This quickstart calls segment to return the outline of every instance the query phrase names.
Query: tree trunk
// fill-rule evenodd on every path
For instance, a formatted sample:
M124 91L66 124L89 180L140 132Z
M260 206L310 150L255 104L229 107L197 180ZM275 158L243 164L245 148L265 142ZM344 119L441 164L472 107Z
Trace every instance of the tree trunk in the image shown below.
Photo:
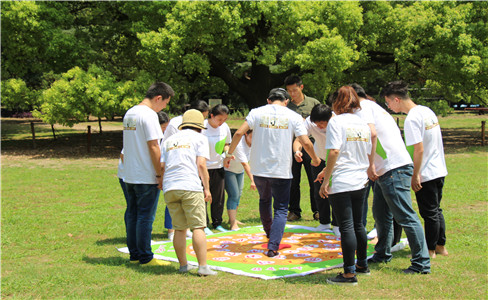
M102 134L102 130L101 119L102 118L98 117L98 120L100 132L99 131L100 135Z
M54 126L54 124L51 124L52 131L54 139L55 140L56 140L56 136Z
M269 66L260 65L253 61L249 78L238 79L219 59L211 54L207 54L212 66L210 73L211 76L215 76L221 78L226 83L229 88L233 90L245 99L246 103L250 109L260 106L265 105L270 89L278 87L282 87L285 77L301 70L297 67L293 68L285 72L277 74L274 74L270 72Z

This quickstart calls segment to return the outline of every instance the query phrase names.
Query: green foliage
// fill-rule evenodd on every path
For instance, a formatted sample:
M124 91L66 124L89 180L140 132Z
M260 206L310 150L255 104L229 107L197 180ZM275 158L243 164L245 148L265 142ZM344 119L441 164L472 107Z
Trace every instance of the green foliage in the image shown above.
M41 118L45 122L51 124L57 123L63 125L72 126L77 123L85 120L91 115L98 117L111 117L120 112L116 94L116 84L112 75L96 66L92 64L87 72L77 67L74 68L63 74L62 77L54 82L49 89L45 90L42 94L42 103L39 109L34 112L34 116Z
M348 40L361 25L361 9L357 3L323 2L194 2L177 2L168 15L165 26L156 31L139 34L142 48L139 54L148 64L159 70L173 70L165 75L170 77L170 81L181 82L191 80L191 85L186 86L188 92L215 93L214 86L208 86L211 77L218 77L229 87L238 93L251 107L262 104L270 88L283 85L283 78L293 70L307 70L317 77L340 78L342 72L353 64L359 57L353 42ZM222 85L219 90L225 91L226 87Z
M416 104L426 106L433 110L436 115L441 115L442 117L446 117L447 115L453 111L453 110L449 105L449 103L445 100L435 100L431 101L425 100L420 98L415 100Z
M92 70L92 77L109 75L106 80L92 78L84 91L89 94L76 97L88 101L86 110L101 117L120 114L138 100L152 81L166 81L177 91L168 108L175 112L191 100L214 97L227 99L227 104L237 107L255 107L263 104L270 89L282 85L285 77L293 73L301 75L305 85L305 93L324 102L329 93L341 85L357 82L375 97L386 82L399 79L408 81L412 88L426 90L429 98L440 98L452 102L488 103L488 2L384 1L164 1L135 2L130 1L2 1L1 6L2 80L17 79L25 82L26 87L43 95L60 76L76 68L88 71L94 63L99 70ZM75 91L65 92L75 97ZM65 88L76 88L73 83Z
M1 1L1 25L2 62L1 66L2 74L2 79L21 78L30 86L38 86L43 73L51 71L58 73L63 72L76 65L82 63L80 47L74 34L70 27L73 20L65 5L55 2L13 1Z
M31 90L27 87L25 82L21 79L13 79L13 78L1 82L2 97L1 98L3 107L9 110L13 110L28 111L37 106L38 102L38 96L36 92Z

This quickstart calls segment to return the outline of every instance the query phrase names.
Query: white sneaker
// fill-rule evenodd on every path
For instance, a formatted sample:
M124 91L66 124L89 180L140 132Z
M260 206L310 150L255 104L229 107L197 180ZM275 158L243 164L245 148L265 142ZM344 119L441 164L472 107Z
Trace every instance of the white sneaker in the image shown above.
M205 227L204 231L207 236L209 235L213 235L214 233L207 227Z
M168 239L171 241L173 241L174 237L174 232L168 232Z
M188 238L192 238L192 231L189 229L187 229L186 234L187 239Z
M373 238L377 237L377 231L375 227L374 229L370 231L367 235L367 238L370 239L375 239Z
M408 240L406 239L401 239L399 243L398 243L392 247L391 248L391 252L394 252L402 250L408 245Z
M190 271L199 268L196 266L186 264L188 265L184 266L180 266L179 271L181 273L188 273Z
M341 237L341 233L340 232L339 227L335 226L332 228L332 230L336 237Z
M321 224L315 228L315 231L328 231L330 232L332 228L331 227L330 223L328 224Z
M204 266L199 266L198 269L198 275L203 276L208 276L217 275L218 273L214 271L211 270L208 265Z

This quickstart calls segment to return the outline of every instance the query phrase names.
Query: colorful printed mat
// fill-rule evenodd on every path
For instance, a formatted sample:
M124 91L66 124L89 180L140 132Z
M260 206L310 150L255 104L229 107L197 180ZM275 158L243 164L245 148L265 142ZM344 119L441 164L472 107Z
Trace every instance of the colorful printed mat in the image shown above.
M334 268L342 267L342 255L340 241L332 232L318 232L313 230L316 228L294 225L287 225L284 234L281 245L286 244L291 247L279 250L280 255L270 258L266 256L266 248L267 238L261 226L246 227L239 230L215 234L207 237L207 263L213 269L228 272L235 274L265 279L274 279L287 277L302 276ZM176 254L171 241L153 242L152 247L155 258L165 260L177 262ZM189 264L198 265L191 239L187 239L187 255ZM374 245L368 243L368 257L374 250ZM128 248L117 249L121 252L128 253Z

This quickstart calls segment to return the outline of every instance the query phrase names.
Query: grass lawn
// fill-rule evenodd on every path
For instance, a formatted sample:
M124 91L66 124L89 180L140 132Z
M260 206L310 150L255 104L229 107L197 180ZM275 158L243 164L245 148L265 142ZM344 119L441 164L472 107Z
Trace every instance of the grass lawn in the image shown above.
M349 288L327 285L326 279L336 274L339 269L302 277L268 281L221 272L215 277L201 278L195 275L181 275L177 273L178 264L172 263L171 267L144 269L128 264L128 255L117 252L116 248L125 246L125 232L123 218L125 203L116 175L117 156L76 158L67 156L60 158L41 158L30 155L14 155L2 152L1 277L1 298L225 298L442 298L486 299L488 282L487 254L487 190L487 147L470 146L461 151L450 151L446 156L449 174L446 179L442 206L446 217L449 257L438 256L432 263L432 274L407 276L400 271L409 266L409 249L395 253L391 263L371 266L372 276L359 277L359 286ZM257 192L248 190L248 178L237 217L248 225L260 225ZM164 240L167 232L163 229L164 206L161 198L153 231L153 240ZM454 117L440 120L463 128L478 130L479 116L471 121L459 120ZM312 218L308 201L302 200L303 220L293 224L312 226L318 225ZM305 180L302 184L302 199L307 199L307 185ZM368 217L368 230L374 224L370 211ZM8 133L12 140L23 134L20 129L17 134ZM2 144L7 133L2 123Z

